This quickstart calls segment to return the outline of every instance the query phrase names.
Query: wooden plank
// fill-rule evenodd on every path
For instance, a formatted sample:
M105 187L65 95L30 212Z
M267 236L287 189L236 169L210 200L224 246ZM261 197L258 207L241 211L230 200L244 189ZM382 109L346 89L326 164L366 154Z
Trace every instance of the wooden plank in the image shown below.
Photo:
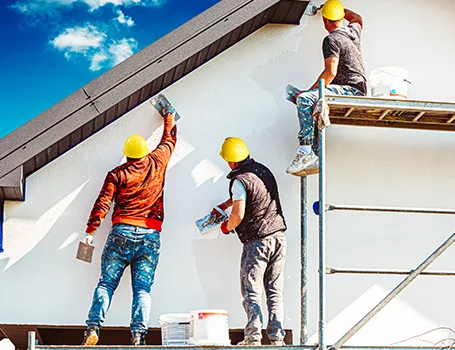
M425 111L421 111L413 120L413 122L417 122L425 113Z
M390 110L386 110L380 115L379 120L383 120L386 115L390 112Z
M349 117L349 115L356 109L353 107L351 107L346 113L344 116L345 117Z
M331 117L330 119L332 124L337 125L361 126L370 127L398 128L405 129L429 130L442 131L448 131L455 132L455 124L418 123L398 121L380 120L371 120L365 119L363 120L359 119L345 118Z
M455 120L455 115L454 115L445 123L450 124Z

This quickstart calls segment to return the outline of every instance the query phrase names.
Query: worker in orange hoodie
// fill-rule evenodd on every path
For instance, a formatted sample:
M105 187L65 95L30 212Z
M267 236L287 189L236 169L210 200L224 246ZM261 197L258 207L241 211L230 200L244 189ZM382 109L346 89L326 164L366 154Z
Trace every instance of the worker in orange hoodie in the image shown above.
M123 152L127 158L127 162L108 172L102 188L92 210L87 224L85 242L91 244L93 240L93 236L108 212L113 201L115 202L112 218L112 228L107 239L101 259L101 275L94 293L92 304L86 321L87 329L84 336L83 345L97 345L100 330L111 303L114 292L126 267L130 265L133 295L130 329L132 345L145 345L145 338L148 328L148 322L151 306L151 290L158 261L160 246L160 234L164 217L163 202L163 193L166 169L176 144L176 127L174 118L175 110L168 104L160 112L164 119L164 128L162 138L156 149L149 153L145 138L135 134L126 139Z

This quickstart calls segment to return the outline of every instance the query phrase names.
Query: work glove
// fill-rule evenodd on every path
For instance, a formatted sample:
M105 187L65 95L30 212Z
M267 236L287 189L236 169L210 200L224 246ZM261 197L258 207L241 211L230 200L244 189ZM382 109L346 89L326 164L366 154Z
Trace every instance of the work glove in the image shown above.
M221 225L221 227L220 227L223 234L227 235L231 233L231 231L227 229L227 226L228 220L224 221Z
M226 211L228 207L227 206L225 203L221 203L223 204L220 204L214 208L212 209L212 213L216 214L217 216L221 216L221 213L219 211L220 210L222 211ZM220 209L218 210L216 208Z
M163 117L167 115L168 114L172 114L174 116L176 112L174 108L170 105L166 105L166 106L162 108L161 113L161 114Z
M86 244L91 245L93 244L94 236L93 234L86 233L83 239L82 238L82 242Z

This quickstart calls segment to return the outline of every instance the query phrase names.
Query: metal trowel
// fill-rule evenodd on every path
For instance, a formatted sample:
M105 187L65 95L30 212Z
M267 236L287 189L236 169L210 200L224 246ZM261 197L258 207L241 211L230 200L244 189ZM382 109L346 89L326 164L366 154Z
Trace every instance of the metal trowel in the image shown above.
M164 107L169 106L173 107L169 100L162 94L160 94L150 100L150 102L153 106L160 114ZM174 120L177 121L181 118L177 111L175 111Z
M80 241L78 246L76 258L82 261L89 263L93 262L92 261L94 249L94 245L88 244L82 241Z

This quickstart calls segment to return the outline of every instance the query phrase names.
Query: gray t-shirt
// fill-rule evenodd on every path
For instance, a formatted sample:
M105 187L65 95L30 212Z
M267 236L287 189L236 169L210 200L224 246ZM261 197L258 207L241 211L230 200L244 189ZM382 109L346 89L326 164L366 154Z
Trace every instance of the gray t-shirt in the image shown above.
M323 51L324 59L331 57L337 57L339 61L337 74L331 84L342 85L347 85L356 88L365 96L367 92L365 72L362 57L360 40L361 34L361 26L357 23L353 23L345 27L337 29L323 39Z

